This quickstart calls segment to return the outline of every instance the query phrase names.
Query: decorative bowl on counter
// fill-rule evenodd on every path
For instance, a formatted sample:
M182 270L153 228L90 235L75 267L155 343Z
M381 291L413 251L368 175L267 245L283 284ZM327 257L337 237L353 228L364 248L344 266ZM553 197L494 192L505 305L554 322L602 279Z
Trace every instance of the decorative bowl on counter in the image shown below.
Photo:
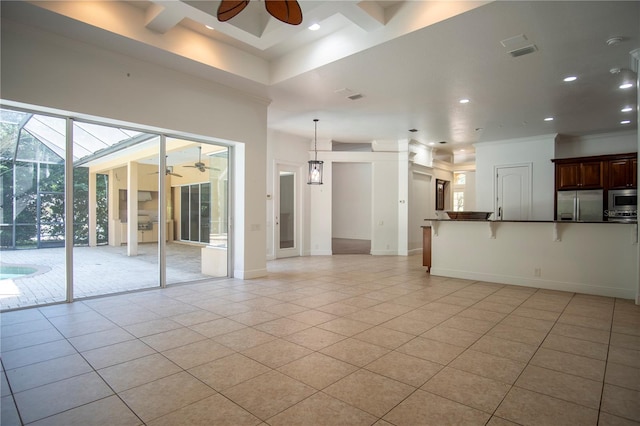
M493 212L468 211L446 211L446 213L450 219L461 220L488 220L493 213Z

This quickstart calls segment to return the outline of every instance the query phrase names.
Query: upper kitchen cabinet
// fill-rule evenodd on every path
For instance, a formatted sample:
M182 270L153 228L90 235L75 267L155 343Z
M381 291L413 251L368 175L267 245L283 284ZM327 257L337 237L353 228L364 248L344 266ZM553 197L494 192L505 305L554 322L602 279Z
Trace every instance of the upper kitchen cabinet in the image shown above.
M575 161L565 162L562 160L556 160L556 186L557 190L574 189L600 189L604 187L604 182L603 175L604 169L602 161Z
M608 161L608 187L611 189L637 188L637 157L632 157L628 158L622 158Z
M555 175L556 190L603 189L637 188L637 153L629 153L627 154L618 154L589 157L554 159L556 176Z

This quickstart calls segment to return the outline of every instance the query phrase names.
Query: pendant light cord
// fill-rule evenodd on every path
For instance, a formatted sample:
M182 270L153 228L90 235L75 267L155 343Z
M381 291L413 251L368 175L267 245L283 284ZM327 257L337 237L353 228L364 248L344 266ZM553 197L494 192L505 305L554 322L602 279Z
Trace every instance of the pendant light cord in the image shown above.
M315 152L314 158L317 163L317 122L319 121L318 119L314 119L315 132L314 133L314 154Z

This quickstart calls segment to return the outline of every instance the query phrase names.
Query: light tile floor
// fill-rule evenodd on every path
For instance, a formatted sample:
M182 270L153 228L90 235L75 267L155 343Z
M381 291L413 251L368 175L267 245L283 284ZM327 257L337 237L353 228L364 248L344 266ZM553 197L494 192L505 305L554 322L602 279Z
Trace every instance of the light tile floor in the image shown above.
M268 263L268 277L252 280L227 279L2 313L2 425L378 425L640 425L640 308L628 300L428 276L422 267L420 257L378 257L354 255L284 259Z

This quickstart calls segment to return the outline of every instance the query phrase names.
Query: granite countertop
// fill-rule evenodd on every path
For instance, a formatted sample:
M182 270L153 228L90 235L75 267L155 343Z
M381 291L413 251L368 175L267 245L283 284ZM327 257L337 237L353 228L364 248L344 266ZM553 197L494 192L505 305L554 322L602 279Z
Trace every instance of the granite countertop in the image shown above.
M428 218L423 221L444 222L477 222L498 223L502 222L515 223L576 223L603 224L637 224L637 221L617 222L619 221L569 221L547 220L495 220L473 219L460 219Z

